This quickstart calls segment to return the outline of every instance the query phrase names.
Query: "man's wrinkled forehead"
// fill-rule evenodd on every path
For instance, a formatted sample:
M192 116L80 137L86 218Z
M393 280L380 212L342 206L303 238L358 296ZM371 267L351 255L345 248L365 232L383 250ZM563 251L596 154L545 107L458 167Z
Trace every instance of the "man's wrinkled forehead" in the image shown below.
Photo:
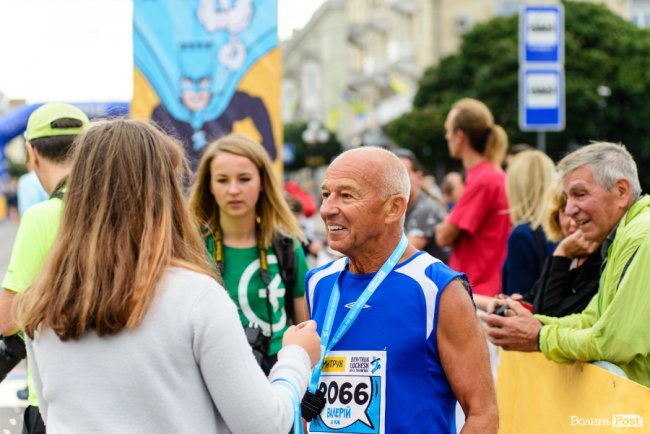
M367 190L370 184L367 179L362 173L352 174L348 172L334 171L328 171L325 175L324 179L321 185L321 191L344 190L357 192L361 193Z
M331 192L335 191L352 193L361 196L365 196L371 193L378 188L379 182L367 171L360 170L358 167L353 168L349 167L331 167L325 174L321 187L321 191L327 191Z
M350 187L361 188L367 185L376 184L376 171L372 165L365 164L357 158L341 158L334 161L327 169L324 177L323 186L337 184L339 187L343 185Z
M576 168L564 175L561 180L562 191L566 196L572 189L581 188L587 188L598 184L595 181L590 165L584 165Z

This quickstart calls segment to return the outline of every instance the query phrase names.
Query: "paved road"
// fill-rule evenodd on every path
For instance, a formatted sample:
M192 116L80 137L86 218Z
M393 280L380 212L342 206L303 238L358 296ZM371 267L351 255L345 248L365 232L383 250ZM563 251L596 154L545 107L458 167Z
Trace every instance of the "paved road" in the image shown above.
M19 434L22 430L22 414L26 401L19 400L16 396L16 391L25 387L26 383L26 369L24 360L9 374L5 380L0 383L0 434ZM0 280L2 280L8 266L11 250L15 237L17 229L17 225L13 224L6 220L0 220Z

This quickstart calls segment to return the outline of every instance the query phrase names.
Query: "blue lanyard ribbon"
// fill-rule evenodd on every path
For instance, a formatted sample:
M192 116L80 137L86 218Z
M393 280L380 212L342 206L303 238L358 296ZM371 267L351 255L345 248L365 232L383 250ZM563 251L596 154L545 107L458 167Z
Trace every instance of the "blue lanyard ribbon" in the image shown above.
M300 393L296 385L291 381L282 377L280 377L273 380L272 383L280 382L288 384L293 406L294 413L293 434L303 434L303 430L301 410L300 401Z
M330 337L334 320L340 297L339 281L342 271L337 275L329 300L321 334L321 357L318 363L314 367L312 372L311 381L308 390L315 394L318 385L325 357L331 350L342 338L352 325L371 296L397 264L404 253L408 245L408 239L403 233L400 241L390 256L375 275L344 318L341 324L330 341ZM346 258L343 270L347 267L348 259Z

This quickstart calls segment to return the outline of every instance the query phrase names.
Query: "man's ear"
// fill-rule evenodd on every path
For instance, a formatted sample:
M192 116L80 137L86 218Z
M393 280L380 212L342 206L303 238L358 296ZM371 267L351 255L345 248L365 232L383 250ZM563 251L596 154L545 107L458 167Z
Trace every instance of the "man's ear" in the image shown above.
M25 145L28 154L29 160L29 161L32 165L32 167L36 169L40 166L40 161L39 154L29 142L26 142Z
M630 181L626 178L619 178L614 184L611 190L616 196L616 198L621 200L625 202L624 206L628 206L627 200L633 197L632 187Z
M400 220L405 213L407 208L408 200L404 195L400 194L395 194L390 197L386 203L386 218L386 225Z

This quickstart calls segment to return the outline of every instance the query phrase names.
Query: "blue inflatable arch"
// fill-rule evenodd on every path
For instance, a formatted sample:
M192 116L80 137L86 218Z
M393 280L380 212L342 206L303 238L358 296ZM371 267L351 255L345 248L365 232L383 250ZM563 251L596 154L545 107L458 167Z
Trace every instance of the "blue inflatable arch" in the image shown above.
M44 103L35 104L25 105L15 109L0 117L0 150L4 151L4 148L8 142L25 131L28 118L34 110ZM128 116L129 112L129 104L126 102L102 102L100 103L72 103L86 113L90 119L99 118L106 118L124 116ZM0 161L4 156L0 155Z

